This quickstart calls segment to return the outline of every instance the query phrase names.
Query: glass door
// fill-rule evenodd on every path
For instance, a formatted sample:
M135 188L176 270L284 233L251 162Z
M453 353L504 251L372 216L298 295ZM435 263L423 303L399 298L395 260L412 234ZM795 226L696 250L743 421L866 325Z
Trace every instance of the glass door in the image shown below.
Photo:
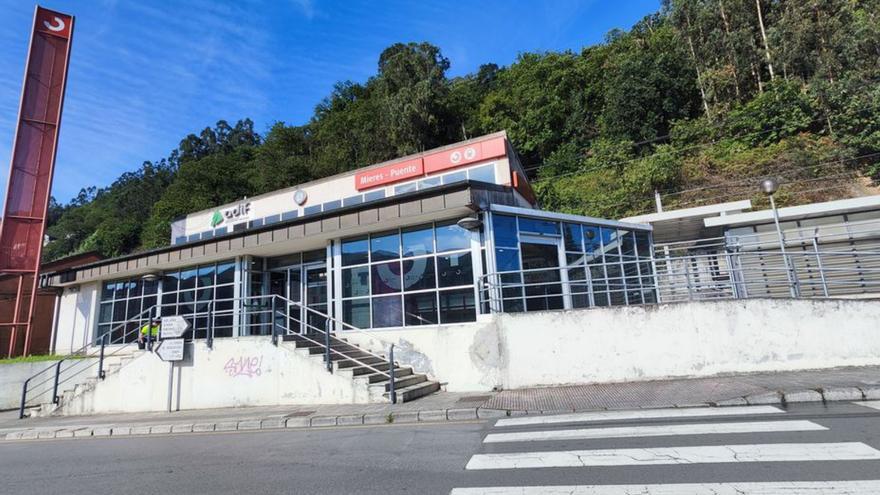
M284 326L289 332L298 333L313 333L317 330L323 332L325 318L315 312L326 314L328 307L326 264L322 262L289 267L286 271L286 291L285 296L289 301L286 308L287 316ZM315 311L310 311L304 308L309 308Z
M313 264L303 265L302 270L302 287L305 307L313 311L302 309L306 313L301 320L306 322L307 330L311 332L325 330L325 319L322 315L327 314L328 308L328 293L326 264L322 262Z
M527 311L534 311L560 309L564 309L564 301L559 256L559 244L557 239L528 238L521 235L520 246Z

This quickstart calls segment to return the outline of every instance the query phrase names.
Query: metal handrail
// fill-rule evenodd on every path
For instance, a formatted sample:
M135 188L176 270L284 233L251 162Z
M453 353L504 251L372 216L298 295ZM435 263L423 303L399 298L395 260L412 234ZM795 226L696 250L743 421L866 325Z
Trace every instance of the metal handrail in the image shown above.
M46 394L48 389L35 395L28 397L29 386L32 380L50 370L55 370L54 374L33 386L37 387L46 384L49 380L53 380L52 395L52 402L57 405L60 399L58 393L59 386L83 372L88 370L88 366L72 374L68 373L74 368L88 359L97 357L99 359L97 375L99 379L104 379L106 375L103 369L103 362L107 356L105 352L106 346L115 343L111 340L108 344L107 339L115 332L129 324L142 321L144 314L148 315L158 307L154 305L121 323L95 338L95 343L87 344L61 358L51 366L42 370L27 378L23 384L19 412L19 419L23 419L25 410L29 401ZM127 346L137 341L135 340L126 342L129 336L140 331L140 326L120 336L123 345L113 350L109 355L114 355ZM77 361L63 371L69 374L61 381L62 363L71 360ZM99 345L99 351L97 355L89 355L87 351Z
M332 322L348 328L351 331L356 331L380 342L392 345L391 343L372 335L337 318L332 317L302 303L290 300L280 295L274 295L272 296L257 296L260 297L275 297L284 302L305 310L322 318L325 322L325 329L321 330L308 322L308 318L305 318L299 323L317 332L329 337L331 334L328 323ZM355 358L352 358L343 353L334 350L331 352L344 356L349 359L370 369L388 376L388 374L375 369L369 365L361 362ZM374 353L368 349L359 347L360 351L364 352L370 355L384 360L387 357ZM294 319L285 313L283 316L289 321ZM331 337L341 342L345 342L337 337ZM300 334L299 335L311 341L307 336ZM285 329L291 334L289 326ZM323 345L320 342L315 342Z

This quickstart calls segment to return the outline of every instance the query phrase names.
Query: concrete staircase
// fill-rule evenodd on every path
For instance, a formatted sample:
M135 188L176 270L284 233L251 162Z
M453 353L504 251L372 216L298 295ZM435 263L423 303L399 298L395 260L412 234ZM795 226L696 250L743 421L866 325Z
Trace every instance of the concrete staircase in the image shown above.
M44 401L35 407L25 409L25 415L29 417L46 417L62 411L66 405L70 404L77 398L92 391L101 380L97 375L97 363L82 370L78 370L78 374L71 377L66 377L62 373L58 391L59 401L56 405L52 400L51 393L45 394ZM140 355L142 351L135 351L106 357L103 366L105 378L118 373L121 368Z
M334 373L364 384L368 387L372 402L388 401L390 394L390 379L386 374L390 367L386 358L367 351L343 338L333 336L330 348L343 354L331 353L331 359ZM410 366L401 366L395 362L395 388L398 402L408 402L432 394L440 389L440 382L429 379L426 374L416 373ZM294 352L323 362L325 354L324 338L321 334L305 336L295 334L283 336L284 344L294 346Z

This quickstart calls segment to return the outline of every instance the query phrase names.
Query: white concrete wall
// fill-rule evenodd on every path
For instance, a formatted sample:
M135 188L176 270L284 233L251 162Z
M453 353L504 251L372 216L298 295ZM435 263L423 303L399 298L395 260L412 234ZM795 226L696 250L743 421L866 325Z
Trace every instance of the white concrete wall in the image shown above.
M477 323L376 331L365 335L349 332L344 337L383 353L390 342L396 344L396 359L446 384L449 391L476 392L504 388L710 376L715 374L824 368L880 364L880 300L814 300L754 299L750 300L689 303L500 315ZM327 374L321 360L304 356L285 344L275 348L265 336L216 340L212 351L199 341L188 352L190 357L175 372L173 407L182 409L281 404L338 404L370 402L370 394L365 385L342 374ZM153 354L143 353L65 409L67 413L130 411L161 411L167 409L169 365Z
M367 346L375 352L387 353L390 342L395 344L395 360L446 384L446 390L453 392L474 391L489 391L503 382L503 371L506 367L503 358L501 335L494 319L484 322L459 325L446 325L387 330L370 330L368 336L357 332L346 332L345 337L353 342Z
M503 332L504 350L509 365L504 373L504 386L508 388L571 383L647 380L674 377L694 377L736 372L776 371L880 364L880 301L752 299L748 300L674 304L642 307L623 307L595 310L502 315L499 322Z
M91 283L64 289L60 299L56 324L55 347L55 353L63 355L78 349L89 343L94 331L96 313L95 309L98 305L99 283Z
M738 301L706 302L498 315L494 321L460 326L443 326L406 330L372 331L375 336L398 346L398 359L447 383L449 391L485 391L494 387L515 388L564 384L649 380L676 377L696 377L727 373L792 370L880 364L880 301L755 299ZM363 337L350 334L353 340L364 341Z
M28 385L28 403L32 405L44 402L51 402L54 371L48 369L56 367L57 361L40 361L34 362L0 364L0 410L19 408L23 384L29 378L39 373ZM90 370L97 370L97 359L79 360L66 361L61 364L62 376L69 367L74 367L74 370L88 370L73 378L69 383L79 383L96 374Z
M367 387L360 381L356 382L343 375L327 373L321 359L310 358L293 351L289 344L282 344L275 348L267 337L246 337L231 339L215 339L213 351L200 341L186 349L187 359L175 365L172 389L172 408L187 409L292 404L335 404L368 403L370 399ZM62 414L79 414L113 412L163 411L168 408L169 376L170 363L161 361L155 353L142 352L138 357L96 384L94 388L63 407Z

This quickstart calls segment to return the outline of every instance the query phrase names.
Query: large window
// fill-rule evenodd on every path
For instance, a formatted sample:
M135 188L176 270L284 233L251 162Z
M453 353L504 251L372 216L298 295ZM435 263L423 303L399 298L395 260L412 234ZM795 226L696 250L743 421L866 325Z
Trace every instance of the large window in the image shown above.
M235 274L235 262L230 261L196 266L165 273L162 280L162 316L177 315L184 316L191 324L194 330L186 337L202 338L206 337L210 322L213 327L215 337L228 337L233 335L233 318ZM208 321L209 308L213 310L213 321ZM213 308L209 307L213 300Z
M588 224L500 214L492 214L496 275L491 279L497 290L493 297L501 303L496 309L506 312L558 309L565 299L565 307L580 308L599 306L651 303L656 301L653 277L651 237L648 231L633 231ZM557 268L557 259L563 252L565 265ZM562 292L565 297L554 296Z
M149 319L151 311L157 303L158 280L146 281L148 280L134 279L105 282L102 287L96 339L106 333L111 332L108 343L116 343L131 342L137 339L137 330Z
M471 233L451 221L393 230L344 240L341 245L341 277L342 317L345 322L359 328L376 328L441 324L476 321L476 309L474 290L474 262L471 250Z

